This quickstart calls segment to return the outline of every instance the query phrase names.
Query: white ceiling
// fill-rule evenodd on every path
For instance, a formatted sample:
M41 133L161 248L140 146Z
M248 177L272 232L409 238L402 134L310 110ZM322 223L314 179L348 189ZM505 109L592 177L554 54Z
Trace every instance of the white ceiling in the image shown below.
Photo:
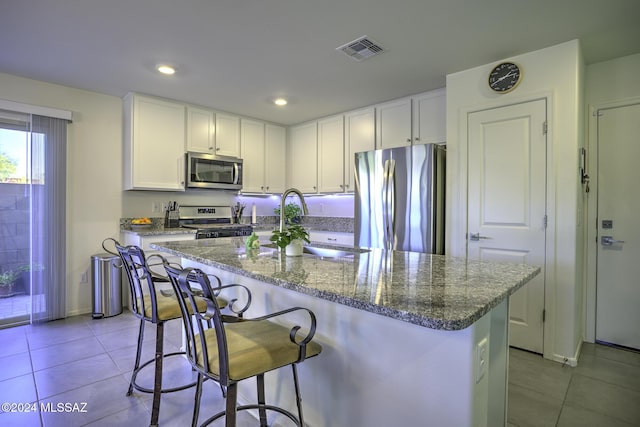
M55 0L3 0L0 9L0 71L17 75L122 97L126 92L133 91L160 96L284 124L292 124L415 93L445 87L445 75L574 39L580 39L587 64L640 52L640 0ZM388 52L358 63L334 49L365 34L383 45ZM176 65L179 71L172 79L157 74L153 67L162 60ZM269 103L276 96L286 96L291 102L281 109Z

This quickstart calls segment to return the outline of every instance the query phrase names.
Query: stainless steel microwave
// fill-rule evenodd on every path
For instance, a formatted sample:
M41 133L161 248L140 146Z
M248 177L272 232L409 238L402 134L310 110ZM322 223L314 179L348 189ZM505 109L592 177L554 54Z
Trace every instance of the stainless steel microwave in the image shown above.
M203 153L188 152L186 155L186 186L189 188L201 188L216 189L239 190L242 188L242 178L243 160L241 159L223 156L219 156Z

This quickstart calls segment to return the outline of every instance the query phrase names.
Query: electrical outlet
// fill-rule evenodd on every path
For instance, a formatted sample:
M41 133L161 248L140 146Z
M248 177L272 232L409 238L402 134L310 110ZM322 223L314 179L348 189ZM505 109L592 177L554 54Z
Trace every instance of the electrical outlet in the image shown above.
M160 211L160 204L157 202L152 202L152 212L155 213L159 213Z
M80 283L83 284L87 284L88 282L88 271L84 271L81 275L80 279Z
M168 204L167 202L163 202L161 205L162 209L162 212L166 212L168 208Z
M489 358L488 349L488 340L485 336L477 345L476 350L476 383L480 382L480 381L484 376L487 372L488 366L488 356Z

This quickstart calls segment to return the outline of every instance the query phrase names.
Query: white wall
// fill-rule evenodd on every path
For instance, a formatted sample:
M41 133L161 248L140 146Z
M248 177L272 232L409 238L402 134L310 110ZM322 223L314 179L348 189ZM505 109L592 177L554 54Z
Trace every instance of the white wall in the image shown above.
M586 76L585 93L587 107L585 113L588 124L588 157L589 163L588 170L591 180L590 186L591 190L588 196L588 207L585 215L587 224L595 224L597 212L597 139L596 120L593 115L594 111L600 108L627 101L635 98L636 102L640 102L640 53L608 61L592 64L586 67ZM585 266L586 284L585 307L585 339L591 342L595 341L596 303L596 258L597 244L595 240L596 231L595 227L586 227L587 256Z
M73 111L73 123L68 126L67 169L67 315L91 312L91 284L79 284L81 275L90 268L90 255L102 252L99 244L105 236L115 236L118 230L118 219L122 210L122 106L119 98L0 73L0 98L11 101Z
M523 68L523 80L515 91L505 94L495 94L487 86L487 75L496 62L447 76L447 219L447 254L466 255L467 169L467 115L471 112L543 98L547 100L549 129L548 136L548 177L547 211L549 216L548 231L545 302L547 313L544 338L544 357L559 360L568 359L575 362L582 337L582 285L580 279L582 264L581 234L578 230L582 227L581 197L578 179L578 150L581 145L581 125L583 121L581 103L583 63L578 40L510 58Z

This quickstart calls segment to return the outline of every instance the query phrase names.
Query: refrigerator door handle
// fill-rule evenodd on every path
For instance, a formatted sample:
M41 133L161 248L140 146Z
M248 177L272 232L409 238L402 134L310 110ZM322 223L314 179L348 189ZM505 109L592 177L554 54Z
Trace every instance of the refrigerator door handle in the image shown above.
M388 214L388 186L389 166L390 160L385 160L383 170L382 195L382 206L383 228L383 244L385 249L387 249L389 245L389 237Z
M389 172L387 180L387 192L388 196L387 211L388 216L389 238L389 249L394 249L395 243L395 174L395 160L391 159L389 162Z

